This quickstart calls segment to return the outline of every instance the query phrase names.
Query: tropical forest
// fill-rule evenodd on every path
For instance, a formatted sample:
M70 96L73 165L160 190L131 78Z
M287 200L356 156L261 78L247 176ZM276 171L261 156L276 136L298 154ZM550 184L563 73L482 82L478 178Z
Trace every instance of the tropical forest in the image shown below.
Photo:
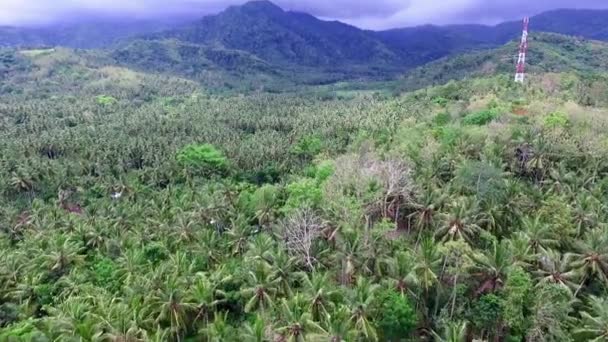
M526 81L518 84L513 79L521 32L521 21L492 25L425 26L385 31L370 31L285 10L267 1L254 1L182 26L119 25L24 29L0 27L0 342L123 342L156 341L183 342L426 341L449 342L487 341L526 342L608 341L608 34L608 11L557 10L531 17Z

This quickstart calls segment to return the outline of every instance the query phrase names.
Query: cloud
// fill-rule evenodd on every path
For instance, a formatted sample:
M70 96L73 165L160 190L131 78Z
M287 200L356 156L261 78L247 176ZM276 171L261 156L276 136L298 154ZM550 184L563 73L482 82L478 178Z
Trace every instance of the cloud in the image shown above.
M608 8L608 1L604 0L276 0L275 3L287 10L307 12L320 17L341 20L361 27L379 29L409 26L431 23L437 24L460 23L494 23L505 20L510 20L556 8ZM219 12L228 6L242 4L246 0L0 0L0 25L41 24L85 17L89 15L100 16L117 16L137 18L161 18L174 15L199 16Z

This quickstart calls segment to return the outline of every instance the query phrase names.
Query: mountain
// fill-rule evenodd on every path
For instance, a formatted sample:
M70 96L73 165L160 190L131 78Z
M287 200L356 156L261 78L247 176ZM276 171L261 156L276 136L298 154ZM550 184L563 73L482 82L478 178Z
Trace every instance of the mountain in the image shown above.
M521 21L510 21L493 26L479 25L455 25L439 26L429 25L375 32L378 38L394 50L401 52L416 51L420 57L419 64L451 54L476 49L483 49L501 46L520 35L522 27ZM608 10L584 10L562 9L542 13L531 18L530 28L531 32L548 32L574 36L579 36L591 39L608 41Z
M529 51L527 57L527 71L531 74L538 74L564 72L575 72L585 74L608 73L608 43L600 41L551 33L541 33L531 33L529 40ZM444 84L451 80L458 80L473 77L489 76L496 74L506 74L510 75L514 72L514 68L519 41L514 40L498 48L487 50L467 53L446 57L409 71L399 82L401 89L406 90L417 89L432 85Z
M378 68L395 69L404 64L407 59L396 53L371 33L336 21L322 21L309 14L285 11L268 1L253 1L241 6L234 6L217 15L205 17L192 25L179 29L148 36L148 39L175 39L190 43L224 47L248 52L274 64L281 65L296 65L321 67L328 66L334 67L346 64L374 65Z
M139 36L145 34L162 31L181 25L172 20L160 21L144 20L96 19L80 23L67 23L45 27L14 27L0 26L0 47L52 47L57 46L77 48L101 48L110 46L122 40Z
M482 52L496 47L512 55L518 48L512 44L501 47L520 36L521 23L517 21L504 23L495 26L473 25L424 26L376 32L362 29L336 21L325 21L305 13L286 11L268 1L253 1L243 5L230 7L221 13L178 25L168 20L162 23L114 21L95 21L85 24L68 24L47 28L0 28L0 46L10 46L22 48L64 46L79 48L104 48L98 52L111 64L144 72L154 71L198 81L208 85L225 84L232 88L240 82L253 89L270 88L278 90L291 85L309 85L327 84L343 80L387 80L435 60L448 71L429 70L428 81L433 82L460 76L448 65L455 59L441 60L443 58L473 51L482 51L474 60L495 52ZM557 10L531 17L531 33L546 31L598 40L608 40L608 11L592 10ZM511 68L513 61L508 60L504 63ZM413 75L420 73L424 68L413 71ZM456 60L466 60L473 57L466 56Z

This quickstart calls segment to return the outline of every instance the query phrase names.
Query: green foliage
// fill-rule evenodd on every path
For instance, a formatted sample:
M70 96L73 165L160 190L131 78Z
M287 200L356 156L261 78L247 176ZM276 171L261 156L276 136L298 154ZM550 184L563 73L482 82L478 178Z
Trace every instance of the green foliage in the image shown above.
M407 297L402 295L397 292L390 290L379 293L379 301L380 301L378 326L385 340L393 340L397 341L409 338L417 324L417 315L412 305Z
M96 97L96 102L100 105L101 105L105 106L113 104L117 102L117 99L111 96L105 95L100 95Z
M105 52L58 49L39 54L0 53L1 88L11 90L0 94L0 261L0 341L9 333L24 340L193 341L343 340L422 340L432 331L436 341L491 340L567 341L597 338L605 322L608 259L606 150L607 134L605 75L532 74L541 80L519 87L510 75L470 79L393 97L373 95L395 83L348 83L301 89L296 93L269 94L260 89L238 95L207 88L210 83L230 83L269 65L253 55L225 48L162 40L122 44L125 60L119 67ZM566 126L547 129L547 113L558 109L568 113ZM490 124L476 109L506 114L505 108L522 109ZM114 106L101 105L94 100L99 93L117 99ZM555 43L574 50L585 47L557 37ZM203 80L199 83L176 77L174 73ZM161 64L158 75L148 71Z
M452 119L450 114L446 112L444 112L437 114L433 119L433 123L435 126L439 126L439 127L447 125L451 120Z
M529 326L530 303L534 300L531 296L533 289L533 284L530 275L521 268L512 269L508 275L504 290L504 301L502 302L504 318L511 330L511 334L520 338L526 336L526 332Z
M177 155L177 159L180 164L189 169L206 174L211 174L225 171L228 165L228 161L223 153L211 144L193 144L185 147L180 150Z
M302 207L316 208L321 204L323 197L322 189L320 187L318 183L315 179L307 178L302 178L286 185L287 199L284 208L285 211L292 211Z
M569 120L566 114L564 113L558 112L554 112L545 117L543 121L545 126L552 128L561 127L563 128L569 125Z
M480 126L485 125L500 116L500 111L496 109L488 109L467 115L462 121L465 125L476 125Z
M322 141L318 137L312 136L308 136L302 138L293 148L293 153L300 157L304 159L311 159L321 152L323 145Z
M488 294L481 297L473 303L471 311L471 319L473 323L478 329L490 331L495 331L503 316L503 306L501 298L492 294Z

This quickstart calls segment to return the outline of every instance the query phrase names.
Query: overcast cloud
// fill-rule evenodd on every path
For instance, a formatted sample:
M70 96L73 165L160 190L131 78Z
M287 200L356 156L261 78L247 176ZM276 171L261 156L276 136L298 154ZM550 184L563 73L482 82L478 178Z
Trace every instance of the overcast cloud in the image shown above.
M527 14L532 15L546 10L560 8L608 8L608 0L276 0L275 3L285 9L307 12L322 18L341 20L363 28L380 29L418 25L427 23L440 24L463 23L484 23L488 24L519 18ZM184 15L191 17L195 15L200 16L219 12L228 6L247 2L242 0L0 0L0 25L42 24L84 18L88 15L103 16L123 16L140 19Z

